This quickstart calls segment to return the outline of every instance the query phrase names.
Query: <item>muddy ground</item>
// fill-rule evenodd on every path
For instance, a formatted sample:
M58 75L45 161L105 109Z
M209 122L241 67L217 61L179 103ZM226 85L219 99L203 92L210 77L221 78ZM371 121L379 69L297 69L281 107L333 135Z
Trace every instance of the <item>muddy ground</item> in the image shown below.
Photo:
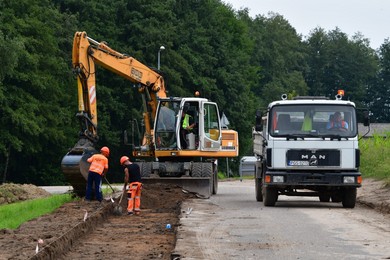
M175 250L176 232L180 224L179 219L182 201L196 196L184 193L180 188L162 185L145 185L142 195L142 212L140 216L114 215L113 210L119 199L118 197L114 204L108 199L101 204L95 202L87 203L82 200L65 204L53 213L25 223L15 230L0 230L0 259L172 259L171 253ZM390 214L390 188L384 186L381 181L363 180L363 186L358 191L358 202L366 205L384 214ZM16 185L2 189L0 188L0 203L12 203L18 201L40 197L51 196L47 192L33 185ZM125 213L127 203L124 198L121 205ZM171 229L166 228L167 223L171 225ZM38 239L42 239L43 243L38 244ZM86 221L83 220L87 213ZM120 193L115 195L119 197Z
M15 230L0 230L0 259L171 259L171 253L174 249L176 238L176 231L179 224L180 206L185 199L194 197L193 195L184 193L179 187L175 187L163 185L144 185L141 201L141 216L129 216L125 214L119 216L113 215L113 210L119 199L118 197L114 204L109 198L101 203L95 202L86 202L82 200L65 204L53 213L25 223ZM127 202L124 198L121 204L124 213L126 212ZM29 186L30 191L34 189L37 195L42 191L38 188ZM167 228L167 224L171 224L171 229ZM37 243L41 238L44 243ZM86 213L88 217L84 220Z

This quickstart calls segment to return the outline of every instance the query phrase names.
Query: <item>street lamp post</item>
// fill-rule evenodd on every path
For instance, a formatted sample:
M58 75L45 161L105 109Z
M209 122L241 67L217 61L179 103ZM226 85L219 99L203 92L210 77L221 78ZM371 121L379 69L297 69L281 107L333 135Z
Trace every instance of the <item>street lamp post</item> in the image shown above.
M160 70L160 54L162 50L165 50L165 47L164 46L160 46L158 53L158 64L157 69Z

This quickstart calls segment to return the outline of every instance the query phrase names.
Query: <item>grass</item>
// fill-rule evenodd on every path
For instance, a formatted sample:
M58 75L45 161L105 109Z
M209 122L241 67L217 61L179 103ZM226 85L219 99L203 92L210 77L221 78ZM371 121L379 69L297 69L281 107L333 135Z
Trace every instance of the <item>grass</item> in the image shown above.
M359 146L361 153L360 171L364 177L368 177L384 181L388 187L390 184L390 133L388 133L386 138L376 135L371 138L361 139L359 142Z
M79 199L74 197L70 194L59 194L44 198L43 198L14 203L0 206L0 229L15 229L25 222L36 218L45 214L51 213L65 203ZM111 187L110 189L108 185L103 185L102 190L103 194L106 195L112 193Z
M38 217L45 214L53 212L53 211L58 208L63 204L75 200L70 194L63 194L59 195L53 195L49 197L9 204L0 206L0 229L14 229L18 228L21 224L25 222Z

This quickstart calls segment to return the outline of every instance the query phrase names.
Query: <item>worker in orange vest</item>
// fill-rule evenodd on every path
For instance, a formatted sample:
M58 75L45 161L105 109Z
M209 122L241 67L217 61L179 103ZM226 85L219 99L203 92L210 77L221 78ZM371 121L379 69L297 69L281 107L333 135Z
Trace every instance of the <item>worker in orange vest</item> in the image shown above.
M93 155L86 160L91 163L89 169L87 183L86 198L87 202L91 200L92 188L94 182L95 192L96 198L100 203L103 198L101 188L102 181L102 177L107 173L108 169L108 159L110 152L109 147L103 146L100 151L102 153Z
M141 178L140 167L136 164L132 163L127 155L120 158L120 164L124 167L125 179L124 177L125 186L129 183L127 194L128 192L128 206L127 210L129 215L134 215L132 214L140 215L141 198L142 182Z

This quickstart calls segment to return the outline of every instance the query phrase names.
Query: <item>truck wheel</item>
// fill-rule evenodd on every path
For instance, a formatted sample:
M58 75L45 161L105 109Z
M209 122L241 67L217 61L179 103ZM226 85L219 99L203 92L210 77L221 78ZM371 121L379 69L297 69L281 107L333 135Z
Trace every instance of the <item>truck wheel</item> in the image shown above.
M264 206L274 206L278 198L278 193L277 189L269 187L264 187L262 188L263 192L263 202Z
M344 191L342 198L342 204L344 208L354 208L356 203L356 200L357 192L356 188L346 188Z
M335 194L331 196L332 202L338 203L342 201L341 196L338 192L337 194Z
M330 195L320 194L319 197L320 202L329 202L330 200L331 195L330 197Z
M262 187L262 179L260 178L255 178L255 188L256 200L260 202L264 201L263 200Z

